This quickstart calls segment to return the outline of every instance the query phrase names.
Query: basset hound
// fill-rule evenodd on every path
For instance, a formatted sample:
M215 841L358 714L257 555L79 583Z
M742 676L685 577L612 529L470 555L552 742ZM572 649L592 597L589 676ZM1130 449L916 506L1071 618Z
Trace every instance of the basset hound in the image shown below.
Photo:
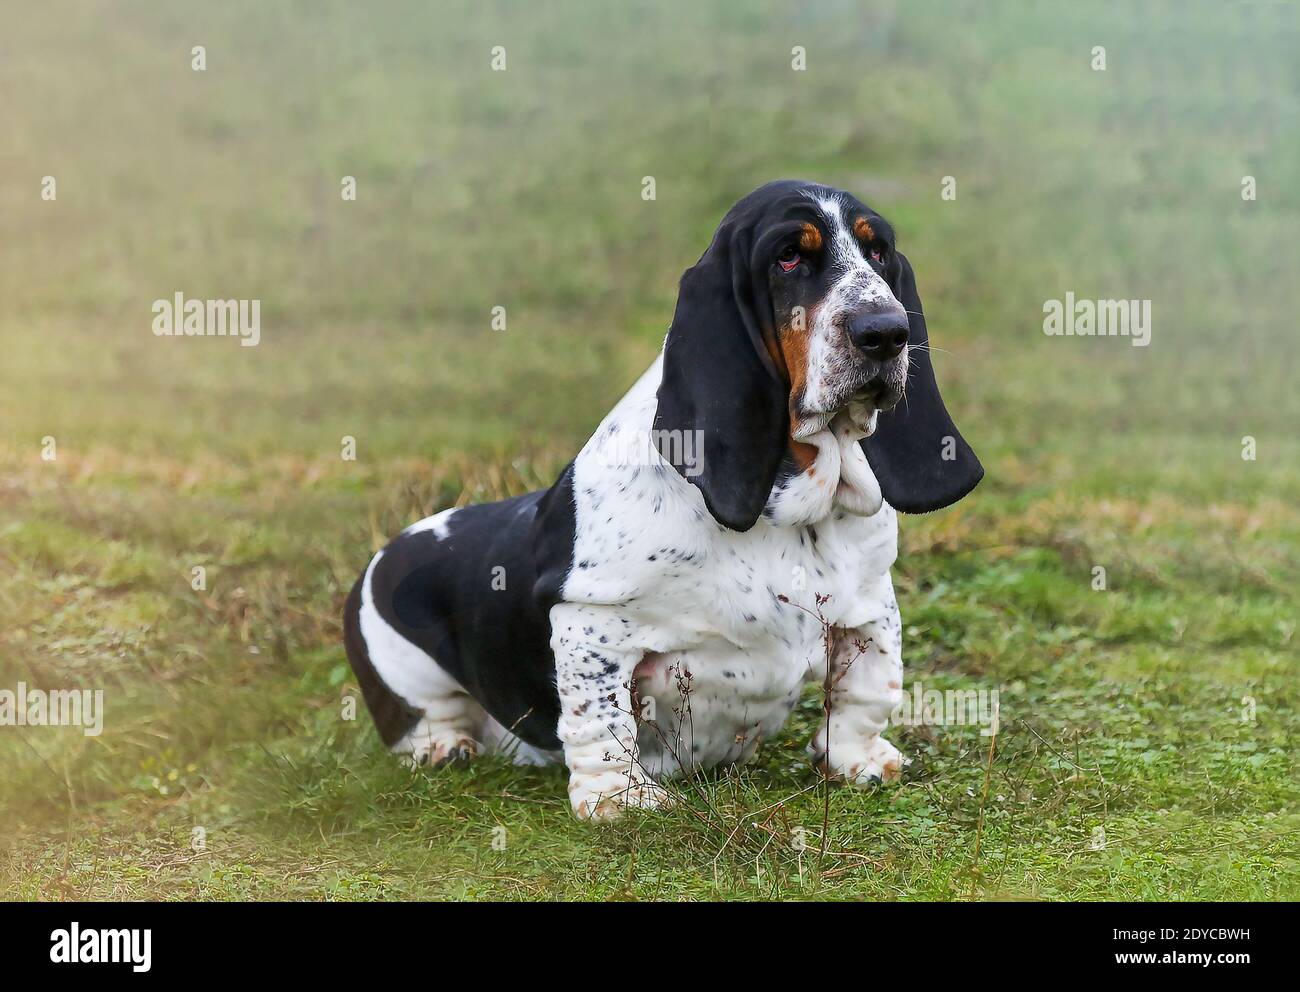
M777 181L754 190L727 212L702 258L682 276L676 309L660 356L609 414L551 488L488 504L449 509L413 524L374 556L346 600L345 639L348 656L383 742L415 766L466 760L487 750L505 751L518 763L565 762L571 808L579 818L604 818L665 802L664 778L721 763L744 762L783 725L808 680L824 684L831 708L808 748L821 773L858 785L896 779L906 760L881 734L902 696L901 623L889 572L897 554L897 511L916 513L947 507L974 489L984 470L952 422L937 388L914 274L887 220L846 192L807 182Z

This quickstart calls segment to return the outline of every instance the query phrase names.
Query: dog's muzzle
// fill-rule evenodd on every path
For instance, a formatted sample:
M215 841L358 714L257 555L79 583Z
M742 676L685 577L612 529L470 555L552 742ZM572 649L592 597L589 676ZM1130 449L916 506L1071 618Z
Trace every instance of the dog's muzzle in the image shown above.
M854 393L853 400L879 410L889 410L901 400L905 386L908 358L906 352L910 332L906 312L899 308L865 310L850 316L845 322L844 328L849 341L864 360L864 383Z

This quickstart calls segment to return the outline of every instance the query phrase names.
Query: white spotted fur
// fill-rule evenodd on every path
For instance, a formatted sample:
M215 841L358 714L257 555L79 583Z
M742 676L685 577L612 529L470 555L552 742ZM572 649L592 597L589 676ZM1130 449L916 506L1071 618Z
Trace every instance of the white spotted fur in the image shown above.
M763 517L746 533L730 531L711 518L698 491L665 463L614 466L597 453L613 433L648 433L653 420L662 359L658 360L606 418L575 462L576 542L573 567L551 616L561 712L559 731L571 775L570 798L578 816L613 816L623 805L655 805L665 797L652 780L698 767L745 760L783 725L805 682L823 680L827 668L821 616L835 630L834 663L849 668L835 686L827 769L856 783L895 776L902 763L897 751L879 736L902 693L900 621L888 571L896 556L897 524L856 441L864 435L844 416L813 439L819 450L813 469L772 493ZM825 727L811 750L826 753Z

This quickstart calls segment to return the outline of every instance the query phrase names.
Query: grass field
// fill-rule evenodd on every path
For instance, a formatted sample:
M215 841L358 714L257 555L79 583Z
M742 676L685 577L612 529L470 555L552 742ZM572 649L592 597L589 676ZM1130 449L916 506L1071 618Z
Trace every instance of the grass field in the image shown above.
M673 899L1271 899L1300 897L1300 639L1300 391L1296 390L1300 188L1298 12L1288 4L522 3L44 3L4 17L0 37L0 555L0 687L103 688L105 730L0 726L0 897L15 899ZM700 255L726 206L761 182L789 175L847 187L894 221L919 277L947 403L988 470L976 495L944 513L903 519L898 584L910 683L999 691L1002 721L994 746L973 727L899 727L893 738L915 760L901 786L868 792L818 786L801 752L821 712L815 692L754 766L686 783L681 807L597 828L570 819L561 770L516 769L494 760L435 774L409 774L384 754L367 716L341 718L356 690L340 644L341 600L370 553L401 527L437 508L545 487L660 347L680 273ZM175 294L261 299L261 343L153 336L151 302ZM1042 304L1065 295L1152 300L1152 342L1045 336ZM489 69L494 45L505 46L507 71ZM341 199L342 176L356 177L357 200Z

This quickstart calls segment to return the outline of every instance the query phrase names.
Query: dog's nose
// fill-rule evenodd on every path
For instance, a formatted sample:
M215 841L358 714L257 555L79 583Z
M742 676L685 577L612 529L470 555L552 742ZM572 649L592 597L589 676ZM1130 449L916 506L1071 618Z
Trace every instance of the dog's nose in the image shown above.
M852 344L874 360L882 362L889 360L900 354L908 339L909 327L905 314L886 312L868 312L851 317L848 322L848 335Z

